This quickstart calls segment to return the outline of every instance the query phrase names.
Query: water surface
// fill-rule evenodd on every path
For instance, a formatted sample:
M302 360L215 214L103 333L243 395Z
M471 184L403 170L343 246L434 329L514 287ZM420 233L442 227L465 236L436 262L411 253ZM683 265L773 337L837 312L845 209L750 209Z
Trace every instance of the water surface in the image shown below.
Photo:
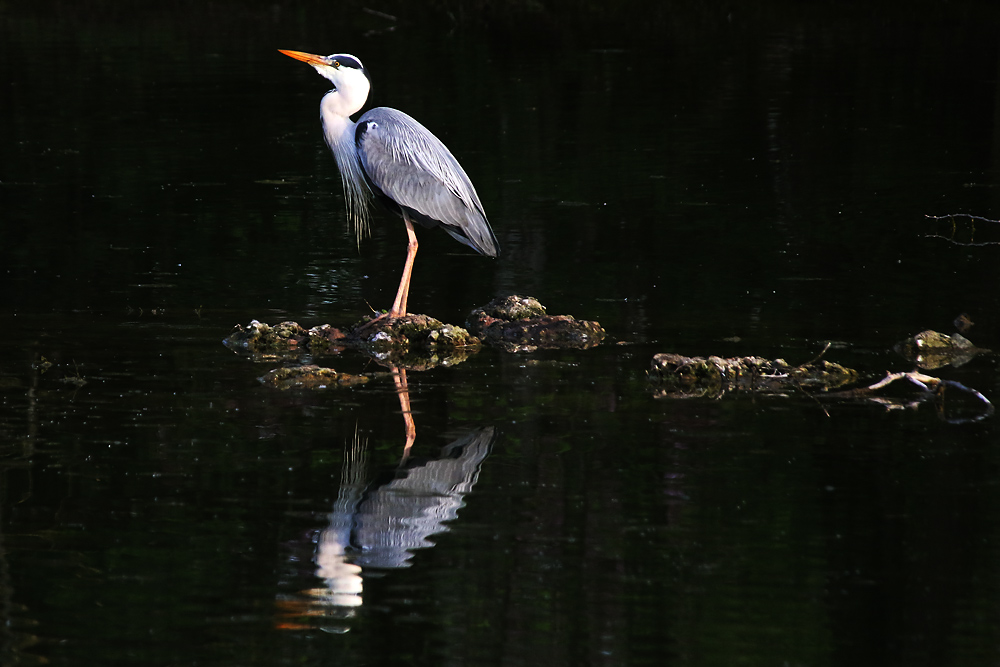
M654 353L758 355L804 363L832 341L826 358L856 368L868 382L912 367L890 349L896 341L930 327L948 334L962 311L977 324L966 335L981 347L999 348L996 246L997 226L959 221L955 234L925 214L998 215L996 14L990 8L861 11L763 9L747 14L702 8L593 27L586 13L551 30L551 13L512 23L352 12L338 22L323 7L178 8L118 13L96 3L90 10L17 8L1 19L0 290L0 583L4 664L679 664L993 664L996 656L1000 492L995 419L955 425L944 418L977 416L977 405L959 400L892 410L872 401L834 401L799 393L679 400L655 399L645 374ZM234 325L260 320L343 325L392 302L406 246L402 224L381 216L359 249L347 224L335 165L321 138L316 112L327 82L275 49L355 53L373 73L373 102L410 112L448 143L475 182L503 251L495 262L471 254L442 233L422 233L410 308L455 323L500 293L531 293L555 312L601 321L610 338L598 349L510 355L487 349L461 364L407 375L417 437L409 454L396 386L386 375L358 387L310 393L269 391L256 380L280 362L241 357L220 344ZM995 356L933 372L998 398ZM313 360L352 374L386 370L356 352Z

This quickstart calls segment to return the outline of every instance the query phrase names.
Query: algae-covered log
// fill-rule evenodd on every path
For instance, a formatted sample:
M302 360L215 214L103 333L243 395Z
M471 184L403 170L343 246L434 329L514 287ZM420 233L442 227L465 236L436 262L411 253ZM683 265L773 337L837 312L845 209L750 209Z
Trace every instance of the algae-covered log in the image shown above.
M319 389L348 386L363 384L369 382L369 377L337 372L335 369L313 365L274 369L258 379L265 385L284 390L292 388Z
M473 334L483 339L485 343L509 352L528 352L538 349L572 348L581 349L597 346L607 335L598 322L578 320L568 315L551 316L546 314L546 309L533 297L513 295L496 299L469 314L466 325Z
M896 344L894 348L901 356L914 363L917 367L930 370L949 365L957 367L963 365L979 354L988 351L977 347L969 340L958 333L947 335L931 330L926 330Z
M828 361L815 361L794 367L781 359L772 360L759 357L743 357L726 359L715 356L706 358L685 356L668 353L654 355L648 377L658 386L657 397L694 397L703 396L718 397L730 391L782 392L792 388L808 387L824 391L842 386L858 379L856 371Z

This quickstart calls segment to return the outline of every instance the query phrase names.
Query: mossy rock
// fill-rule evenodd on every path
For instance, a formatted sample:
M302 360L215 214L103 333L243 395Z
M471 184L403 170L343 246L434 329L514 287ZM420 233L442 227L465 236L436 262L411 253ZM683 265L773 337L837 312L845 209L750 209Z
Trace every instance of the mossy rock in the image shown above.
M285 321L273 326L253 320L245 327L238 325L223 342L229 349L242 350L257 355L282 355L290 352L296 354L306 351L314 353L329 353L343 348L344 333L329 325L322 325L306 330L294 321Z
M949 365L956 367L962 366L980 353L989 351L975 346L971 341L958 333L947 335L931 330L926 330L897 343L894 347L896 352L920 368L930 370Z
M357 349L368 354L381 363L415 369L423 369L459 363L481 348L481 341L461 327L444 323L425 315L408 315L401 318L376 318L363 321L346 333L328 324L305 329L291 320L273 326L254 320L247 327L239 326L223 341L226 346L238 352L248 353L257 360L296 359L304 355L336 354L348 348Z
M352 345L376 353L422 349L432 351L476 348L480 347L480 340L464 328L442 322L426 315L416 314L409 314L399 318L386 318L367 320L355 326L348 337L347 342Z
M495 299L488 304L471 312L466 323L471 333L483 339L486 344L510 352L529 352L538 349L557 349L562 348L583 349L597 346L607 335L598 322L578 320L568 315L551 316L546 314L546 309L533 297L513 295Z
M503 297L498 297L486 305L474 311L470 316L470 320L475 318L476 314L480 312L490 318L506 321L518 320L544 316L547 314L546 308L534 297L517 295L510 295Z
M657 385L660 397L684 397L705 396L718 397L730 391L782 392L791 389L808 387L825 391L843 386L857 380L859 376L855 370L823 360L797 366L792 366L782 359L769 359L751 356L734 358L708 357L688 357L671 353L661 353L653 357L649 374L649 379Z

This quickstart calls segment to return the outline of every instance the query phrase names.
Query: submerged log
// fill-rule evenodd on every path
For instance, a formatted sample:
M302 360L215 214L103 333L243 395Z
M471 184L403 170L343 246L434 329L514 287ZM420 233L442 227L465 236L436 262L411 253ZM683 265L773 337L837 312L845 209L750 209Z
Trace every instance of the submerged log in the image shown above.
M350 386L366 383L370 380L368 376L339 373L333 368L327 368L314 365L280 368L272 370L259 379L264 384L278 389L285 390L293 388L316 389Z
M978 348L969 340L958 333L947 335L931 330L926 330L896 344L894 348L897 353L915 364L919 368L930 370L940 368L947 365L958 367L963 365L979 354L990 350Z
M824 391L839 387L859 379L856 371L832 362L817 360L795 367L780 359L771 360L760 357L743 357L726 359L715 356L706 358L685 356L668 353L654 355L649 373L650 380L658 386L657 397L720 397L730 391L783 392L790 389L808 387Z
M607 335L598 322L578 320L568 315L551 316L546 314L546 309L535 298L517 295L496 298L485 306L471 312L465 324L473 334L483 339L486 344L510 352L529 352L538 349L572 348L583 349L597 346Z

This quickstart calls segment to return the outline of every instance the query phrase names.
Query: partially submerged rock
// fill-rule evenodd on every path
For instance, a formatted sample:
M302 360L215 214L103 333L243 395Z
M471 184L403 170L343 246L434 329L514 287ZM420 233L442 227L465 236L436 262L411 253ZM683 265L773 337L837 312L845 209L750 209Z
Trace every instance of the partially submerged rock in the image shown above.
M479 313L483 314L492 319L508 321L527 319L544 316L548 313L546 309L535 297L516 295L511 295L496 298L486 305L472 312L470 320Z
M461 327L444 323L424 315L408 315L401 318L367 320L346 333L328 324L305 329L295 322L287 321L273 326L254 320L245 327L239 326L223 341L226 346L237 351L246 352L260 359L291 359L306 354L318 355L338 353L346 348L355 348L367 352L380 361L416 369L458 363L480 348L480 340Z
M947 335L931 330L926 330L896 344L894 348L896 352L920 368L927 369L934 369L949 365L957 367L963 365L980 353L989 351L977 347L970 341L959 333Z
M578 320L568 315L551 316L546 314L546 309L533 297L512 295L495 299L488 304L471 312L466 324L473 334L483 339L485 343L509 352L529 352L536 349L571 348L582 349L597 346L607 335L598 322Z
M289 320L273 326L253 319L247 327L239 326L223 341L229 348L263 358L292 358L307 353L315 355L337 353L346 348L359 349L388 364L414 369L459 363L480 349L483 341L501 349L516 352L545 348L585 348L597 346L606 334L597 322L581 321L565 315L548 316L544 307L534 297L510 296L497 299L469 315L468 329L445 323L426 315L410 314L400 318L376 317L361 322L345 332L328 324L306 329Z
M243 350L256 355L269 355L286 356L289 352L296 354L307 351L317 354L338 352L345 346L345 335L339 330L327 324L317 326L307 330L303 328L296 322L288 321L272 326L253 319L247 327L237 325L233 332L223 341L230 349Z
M725 359L715 356L705 358L663 353L654 356L649 373L649 379L658 385L657 397L718 397L730 391L782 392L794 387L803 388L808 387L824 391L843 386L858 379L858 373L852 369L824 360L793 366L781 359L771 360L754 356Z
M369 320L358 325L349 333L348 343L354 347L359 347L375 353L387 352L393 350L405 351L416 348L423 348L429 350L449 350L457 348L478 348L481 342L465 329L451 324L445 324L426 315L409 314L399 318L385 318Z
M314 365L280 368L272 370L259 379L264 384L278 389L285 390L293 388L314 389L320 389L356 385L366 383L370 380L368 376L339 373L334 368L327 368Z

